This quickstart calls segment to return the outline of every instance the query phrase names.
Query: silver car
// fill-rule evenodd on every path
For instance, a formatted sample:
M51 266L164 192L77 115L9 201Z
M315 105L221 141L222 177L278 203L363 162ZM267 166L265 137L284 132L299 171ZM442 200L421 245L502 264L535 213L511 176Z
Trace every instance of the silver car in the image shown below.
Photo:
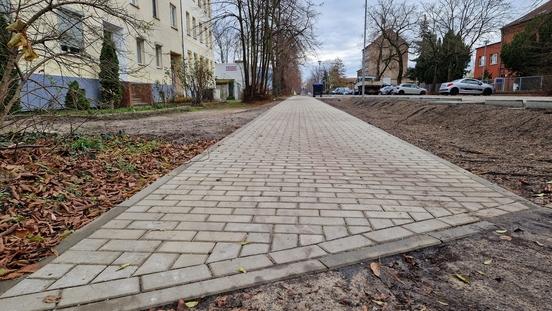
M484 95L487 96L494 94L494 87L491 85L475 79L471 79L461 79L441 84L440 91L439 89L440 94L458 95L459 94Z
M393 91L393 95L425 95L427 94L427 90L425 88L421 88L415 84L405 83L398 85Z

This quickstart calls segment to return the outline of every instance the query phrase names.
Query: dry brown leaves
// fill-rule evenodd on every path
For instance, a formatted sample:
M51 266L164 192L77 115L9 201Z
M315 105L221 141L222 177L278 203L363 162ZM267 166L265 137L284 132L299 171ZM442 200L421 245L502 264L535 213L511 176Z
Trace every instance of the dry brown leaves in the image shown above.
M124 136L109 139L103 142L103 148L92 152L73 152L70 144L41 141L41 144L57 145L55 148L27 149L18 150L17 160L14 160L13 150L0 150L0 280L13 279L36 270L38 261L55 253L53 248L74 231L84 226L174 168L186 162L212 145L215 141L204 141L187 145L175 145Z

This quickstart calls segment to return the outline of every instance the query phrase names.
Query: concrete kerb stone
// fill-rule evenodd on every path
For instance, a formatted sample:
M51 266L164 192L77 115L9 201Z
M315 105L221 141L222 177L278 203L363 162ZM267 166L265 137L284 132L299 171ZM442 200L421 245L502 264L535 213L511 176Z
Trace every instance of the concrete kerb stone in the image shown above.
M525 104L524 105L524 100L514 100L494 99L486 99L485 102L486 105L502 107L520 108L524 108Z
M199 161L203 158L208 156L210 152L239 133L250 123L255 120L252 120L210 147L184 164L174 169L170 172L155 181L128 199L114 207L100 216L90 223L76 231L66 238L58 245L54 249L59 255L83 240L89 237L94 232L123 213L128 209L169 181L180 174L195 162ZM28 276L17 279L8 281L0 282L0 295L1 295L16 285ZM39 262L39 267L43 267L56 258L52 256ZM258 116L258 118L269 112L274 106Z
M550 101L529 100L525 100L525 105L524 105L526 109L552 109L552 102Z

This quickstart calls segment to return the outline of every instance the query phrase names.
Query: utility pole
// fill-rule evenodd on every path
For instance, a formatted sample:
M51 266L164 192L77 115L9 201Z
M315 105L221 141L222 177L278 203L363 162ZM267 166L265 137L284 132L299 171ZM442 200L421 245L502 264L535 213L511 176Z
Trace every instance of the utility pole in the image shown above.
M322 61L319 60L318 63L318 83L320 84L322 83L321 70L321 65Z
M487 52L487 47L489 43L489 40L485 40L484 43L485 43L484 54L484 70L483 74L481 78L481 80L483 80L487 71L487 65L488 61Z
M362 97L365 97L365 84L366 74L365 55L365 51L367 38L366 27L367 29L367 24L368 0L365 0L365 6L364 23L363 38L364 36L362 51Z

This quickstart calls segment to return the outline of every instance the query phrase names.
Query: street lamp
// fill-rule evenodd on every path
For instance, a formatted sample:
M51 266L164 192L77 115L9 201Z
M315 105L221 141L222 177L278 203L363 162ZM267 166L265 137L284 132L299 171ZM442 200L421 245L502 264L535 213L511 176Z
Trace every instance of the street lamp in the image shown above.
M484 41L485 46L484 51L484 70L483 74L481 78L481 80L484 80L486 72L487 72L487 64L488 60L487 53L487 47L489 43L489 41L488 39Z
M321 65L322 61L319 60L318 63L318 83L320 84L322 83L321 76Z
M367 15L368 7L367 9L368 4L368 0L365 0L365 8L364 21L364 25L363 38L364 36L362 51L362 96L365 97L365 85L366 73L365 56L365 52L367 37L366 29L367 27Z

